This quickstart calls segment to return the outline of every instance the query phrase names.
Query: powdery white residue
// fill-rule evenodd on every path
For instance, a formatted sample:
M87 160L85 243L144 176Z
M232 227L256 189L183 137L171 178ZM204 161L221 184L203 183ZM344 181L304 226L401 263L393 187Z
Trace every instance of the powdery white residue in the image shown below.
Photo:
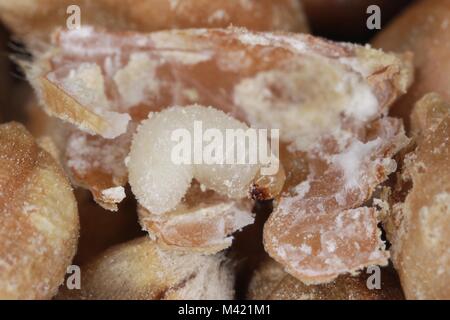
M128 64L122 69L116 72L113 79L117 87L125 107L131 107L143 102L149 98L157 95L160 87L156 74L156 70L159 65L159 62L149 58L148 54L142 53L135 53L130 56Z
M303 54L311 56L319 56L308 43L307 38L303 35L288 35L264 33L251 33L244 29L238 34L238 38L242 44L247 45L257 45L277 47L289 47L293 51L298 54Z
M72 169L79 174L82 175L88 174L92 170L101 170L112 174L113 176L122 177L126 175L126 169L123 158L124 159L128 151L127 137L123 136L107 143L102 139L90 139L88 135L81 132L75 132L68 138L66 150L67 163L68 167Z
M104 80L100 67L94 63L82 63L75 69L71 69L67 77L61 80L61 84L63 88L67 93L76 98L77 101L83 105L89 107L93 110L101 108L102 110L109 109L109 102L106 96Z
M299 249L301 249L299 250L308 255L310 255L312 252L312 248L309 246L303 243L302 243Z
M223 9L219 9L214 12L208 17L208 23L220 22L225 20L229 19L229 15Z
M245 31L244 31L239 34L238 38L241 43L245 45L250 45L254 46L259 45L264 46L268 46L272 45L272 41L268 38L265 36L261 34L250 33Z
M360 77L353 73L342 74L343 79L336 84L335 91L343 95L348 95L348 100L344 111L346 115L361 121L369 121L379 110L379 103L376 97L367 83L363 81Z
M334 241L330 240L331 241L326 242L326 247L329 253L330 252L334 252L336 249L336 243Z
M373 153L376 148L380 146L381 142L382 142L380 138L364 143L358 140L353 141L347 149L342 153L331 157L331 161L343 171L344 175L345 182L344 186L347 188L354 188L359 187L361 176L357 173L363 172L363 168L361 166Z
M103 197L115 203L119 203L126 197L124 188L120 186L116 187L114 187L103 190L102 191L101 193Z
M294 197L298 200L303 199L310 189L310 181L308 180L298 184L294 189L295 194L296 192L296 197Z
M48 74L47 79L59 86L68 95L74 99L85 108L96 114L104 121L105 127L93 129L87 126L83 119L72 118L67 112L64 116L59 117L74 124L84 131L91 133L100 133L103 137L112 139L126 132L128 124L131 118L128 114L117 113L111 110L112 106L105 93L105 83L101 68L95 63L82 63L76 68L71 69L68 75L64 78L60 80L57 79L55 73Z
M244 50L227 50L229 51L222 52L216 56L216 62L220 70L227 72L240 72L241 70L249 68L252 64L252 60L247 54Z

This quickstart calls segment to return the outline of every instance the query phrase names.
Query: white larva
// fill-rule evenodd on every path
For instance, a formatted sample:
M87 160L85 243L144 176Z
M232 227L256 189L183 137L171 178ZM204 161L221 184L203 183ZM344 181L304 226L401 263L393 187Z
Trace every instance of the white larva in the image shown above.
M234 130L238 129L247 130L247 125L214 108L193 105L184 107L177 106L166 109L159 113L153 113L139 127L133 139L128 163L129 175L129 181L133 192L141 205L154 214L161 214L175 208L181 201L194 178L206 187L230 198L243 198L247 196L250 184L255 177L260 167L257 163L233 164L212 164L198 163L180 164L173 161L172 154L179 141L171 139L173 132L180 129L184 130L194 137L194 121L201 121L203 133L210 129L219 130L225 138L227 129ZM245 149L248 157L249 149ZM196 137L191 140L199 139Z

